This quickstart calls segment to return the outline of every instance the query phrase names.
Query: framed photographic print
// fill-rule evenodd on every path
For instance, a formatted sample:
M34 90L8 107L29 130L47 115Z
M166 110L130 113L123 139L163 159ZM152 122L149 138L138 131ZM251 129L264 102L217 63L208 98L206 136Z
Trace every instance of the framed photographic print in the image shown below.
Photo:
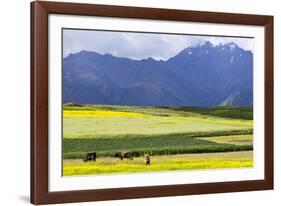
M163 9L36 1L31 3L31 203L36 204L43 204L153 197L230 192L273 189L273 16L268 16Z

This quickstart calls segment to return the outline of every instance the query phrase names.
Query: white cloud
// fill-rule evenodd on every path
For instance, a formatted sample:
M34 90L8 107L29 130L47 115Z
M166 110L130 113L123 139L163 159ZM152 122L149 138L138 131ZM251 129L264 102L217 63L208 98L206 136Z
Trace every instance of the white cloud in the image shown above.
M143 59L151 57L157 59L165 60L175 55L185 48L199 44L203 42L208 41L215 45L223 44L233 42L245 50L253 50L253 39L245 38L221 37L200 36L188 35L157 34L149 33L118 32L104 31L79 30L64 30L63 35L63 56L65 57L72 53L76 53L82 50L95 51L102 54L109 53L121 57L126 57L134 59Z

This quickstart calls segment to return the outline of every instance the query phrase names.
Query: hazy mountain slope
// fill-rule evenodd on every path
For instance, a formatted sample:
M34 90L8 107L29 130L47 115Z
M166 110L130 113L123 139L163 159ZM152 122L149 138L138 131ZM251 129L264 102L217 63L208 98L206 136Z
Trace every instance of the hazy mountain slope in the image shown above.
M184 106L212 106L221 104L233 95L238 91L249 91L244 95L240 95L241 101L247 105L252 103L252 94L253 76L252 78L253 57L251 51L245 51L232 43L218 46L214 46L209 42L200 46L187 48L175 56L166 61L157 61L151 58L140 60L134 60L115 57L109 54L102 55L95 52L82 51L76 54L72 54L65 58L63 62L63 102L72 102L84 104L107 104L130 105L157 106L173 105ZM233 105L240 104L235 101L231 101Z

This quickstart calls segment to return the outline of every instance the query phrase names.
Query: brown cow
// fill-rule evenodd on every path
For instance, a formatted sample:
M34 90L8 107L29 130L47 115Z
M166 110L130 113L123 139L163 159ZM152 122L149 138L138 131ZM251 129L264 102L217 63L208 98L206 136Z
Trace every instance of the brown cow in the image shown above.
M151 157L147 154L145 154L144 157L146 166L149 166L151 161L150 158Z

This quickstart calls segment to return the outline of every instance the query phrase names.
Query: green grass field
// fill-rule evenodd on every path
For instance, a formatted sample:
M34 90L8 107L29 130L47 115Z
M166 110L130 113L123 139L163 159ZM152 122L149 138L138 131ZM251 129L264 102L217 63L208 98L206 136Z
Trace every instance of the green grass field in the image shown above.
M252 145L253 140L253 136L251 135L231 135L227 136L223 136L207 137L203 137L197 139L212 141L213 142L225 144L245 145Z
M209 154L210 157L212 153L232 153L236 151L244 151L248 154L253 154L245 151L253 150L252 142L253 122L252 108L246 107L226 107L204 108L182 107L149 107L92 105L76 106L68 105L63 107L63 146L64 168L64 175L102 174L132 172L159 171L193 169L212 168L241 167L247 167L252 165L252 157L247 157L247 161L237 159L229 161L221 158L206 159L202 159L198 162L189 162L192 160L183 161L186 157L176 155L183 154L198 153ZM111 157L114 153L121 151L129 151L133 153L136 158L132 161L126 162L121 162ZM91 151L97 151L97 163L81 163L81 159L84 157L85 153ZM144 153L150 154L153 158L155 164L143 168L144 163L142 157Z

